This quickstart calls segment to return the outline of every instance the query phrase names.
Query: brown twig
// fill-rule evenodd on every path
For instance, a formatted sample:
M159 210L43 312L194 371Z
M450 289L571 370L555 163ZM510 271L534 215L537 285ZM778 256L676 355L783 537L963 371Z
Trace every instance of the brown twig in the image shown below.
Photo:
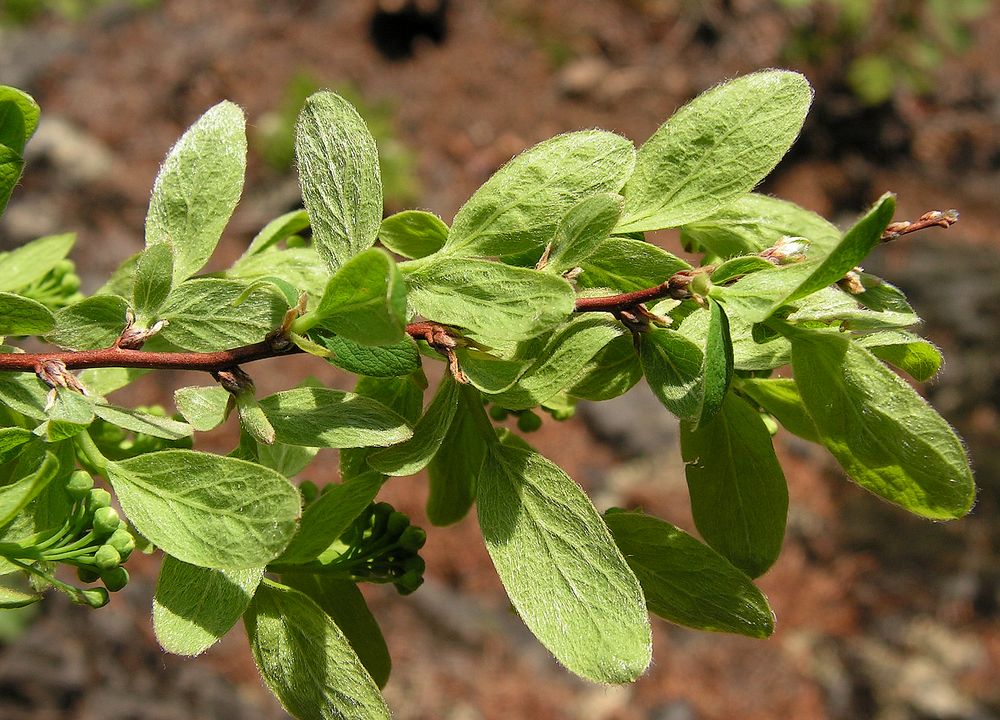
M950 227L958 221L959 215L957 210L951 209L944 211L931 211L924 214L914 222L902 221L889 224L881 235L881 242L888 242L906 234L932 227L940 227L946 229Z

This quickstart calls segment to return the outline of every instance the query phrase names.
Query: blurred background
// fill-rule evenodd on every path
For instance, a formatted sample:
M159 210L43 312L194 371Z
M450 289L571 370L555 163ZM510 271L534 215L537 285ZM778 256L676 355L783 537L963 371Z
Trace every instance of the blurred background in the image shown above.
M949 231L931 230L878 250L867 268L904 289L948 362L925 393L967 440L980 484L979 504L968 519L938 525L909 517L847 483L826 453L782 433L775 440L789 482L791 505L784 554L760 582L778 616L777 632L767 641L698 633L654 620L654 665L637 684L619 689L590 685L563 672L514 617L482 545L474 516L429 536L426 585L404 599L388 587L364 588L394 656L394 670L385 694L398 719L702 720L740 718L987 720L1000 717L1000 548L998 419L1000 415L1000 258L996 230L1000 217L1000 6L990 0L427 0L215 0L0 0L0 82L30 91L42 106L43 122L29 147L26 174L0 223L2 250L48 233L74 231L80 237L73 255L87 290L96 288L118 263L141 248L146 203L159 163L178 135L208 107L227 97L246 108L251 146L245 195L215 259L218 267L237 256L265 221L299 204L292 154L293 122L304 98L318 88L335 89L357 104L379 142L388 213L418 206L450 219L465 198L509 157L558 132L600 126L643 142L681 103L726 78L769 66L803 71L816 88L816 102L799 142L762 188L845 225L886 189L899 193L899 219L914 219L927 210L958 208L963 220ZM54 596L36 608L0 614L0 719L281 718L286 715L259 682L240 626L200 659L163 655L153 639L149 608L159 560L134 556L130 586L101 611L82 610ZM617 401L583 407L569 423L547 422L531 440L588 490L600 508L637 505L692 530L675 425L652 397L639 387ZM249 366L262 393L287 388L297 373L350 389L351 379L315 358L293 358ZM172 390L205 378L160 372L130 388L130 402L171 405ZM424 525L425 481L420 477L389 482L384 497ZM224 430L197 438L200 448L227 451L237 435L231 420ZM304 474L319 484L337 479L332 453ZM678 250L666 233L656 241Z

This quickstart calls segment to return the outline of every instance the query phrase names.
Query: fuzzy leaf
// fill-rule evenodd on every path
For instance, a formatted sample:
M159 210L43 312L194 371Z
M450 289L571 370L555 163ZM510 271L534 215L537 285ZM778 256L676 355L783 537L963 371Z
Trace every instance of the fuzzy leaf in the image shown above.
M622 395L634 386L643 376L641 364L636 354L631 334L615 338L590 359L566 391L572 397L597 401L610 399Z
M243 617L254 658L263 680L289 713L302 720L389 720L390 714L377 687L343 633L329 615L304 593L264 580Z
M771 566L779 554L784 534L788 501L785 479L774 453L769 432L759 414L743 400L730 393L718 415L695 429L685 422L681 427L681 446L691 501L691 507L697 529L710 546L751 577L759 576Z
M773 169L788 150L798 135L812 99L812 89L804 76L793 72L771 70L743 76L707 91L677 111L638 149L635 172L624 188L625 208L618 230L622 232L646 231L679 226L705 218L753 188Z
M43 335L49 333L55 325L55 320L52 313L42 304L34 300L11 293L0 292L0 336L7 335Z
M60 464L56 455L47 451L45 443L37 442L23 451L11 473L11 480L0 487L0 528L8 523L55 478L59 471Z
M295 531L301 503L298 490L282 475L256 464L232 458L188 450L166 450L108 463L107 473L125 513L137 530L154 544L178 559L201 567L223 569L242 569L263 566L282 551Z
M919 382L925 382L934 377L940 369L943 361L940 351L931 343L914 334L902 331L887 331L865 334L856 339L857 344L866 348L877 357L893 366L902 370Z
M33 134L38 124L40 113L39 107L32 97L26 93L14 87L0 85L0 145L4 145L18 153L23 153L26 142Z
M429 520L436 526L450 525L464 518L474 501L476 484L487 452L487 445L481 430L481 422L477 422L476 413L482 418L484 411L479 393L467 387L460 388L459 406L438 451L428 466L429 487L426 511Z
M263 577L263 566L237 570L221 570L195 566L165 554L152 604L153 627L158 641L165 651L179 655L192 656L199 655L213 645L234 626L246 609Z
M774 617L766 599L746 575L712 549L671 524L640 512L611 511L605 514L604 518L626 560L639 579L650 611L671 622L701 630L729 632L760 638L769 637L774 629Z
M55 314L55 328L48 334L47 339L61 347L76 350L106 348L112 345L120 336L126 325L126 314L128 307L126 300L115 295L95 295L58 310Z
M321 328L310 331L310 337L332 354L327 359L330 363L355 374L376 377L391 377L408 375L419 369L421 365L418 347L411 337L406 337L401 341L391 345L375 346L363 345L339 336L331 334Z
M378 239L387 248L397 254L407 258L420 258L437 252L444 244L448 235L448 226L437 216L429 212L418 210L407 210L391 215L383 220L379 230Z
M700 409L697 421L699 425L708 421L719 412L727 394L734 370L733 348L729 330L729 321L722 306L710 297L708 301L710 317L702 371L703 380L700 401Z
M165 417L150 414L135 409L115 406L98 401L94 403L94 412L96 416L119 427L134 432L170 440L174 440L191 435L194 429L191 425Z
M220 425L226 419L226 410L231 394L223 388L216 385L207 387L184 387L175 391L174 398L177 409L194 429L200 431L208 431Z
M601 243L580 264L584 272L577 278L577 285L582 288L606 288L619 292L627 292L647 288L661 283L677 272L690 267L686 262L648 242L626 238L613 237Z
M585 198L575 205L560 220L551 243L551 250L544 269L555 274L561 274L577 266L596 249L600 243L607 239L620 218L623 200L618 194L604 193Z
M241 260L269 250L278 243L310 227L309 218L305 210L300 209L288 212L269 222L253 239L241 258Z
M597 193L618 192L631 174L635 160L635 151L631 141L612 133L598 130L587 130L557 136L532 147L503 166L468 200L455 216L443 251L451 255L480 256L507 255L533 249L540 249L553 237L557 225L566 212L582 199Z
M72 248L76 238L74 234L70 233L39 238L6 253L0 254L0 291L17 291L22 290L43 277L63 260Z
M215 105L188 129L167 155L154 184L146 221L146 247L161 243L170 243L174 252L173 283L178 284L202 268L214 250L242 192L246 163L247 146L244 115L239 107L227 101Z
M173 283L174 254L170 242L161 242L150 246L138 256L136 264L132 290L133 308L139 316L145 319L151 319L155 313L162 305L170 293Z
M295 147L303 198L312 225L314 248L331 270L335 271L355 255L368 248L375 242L382 218L383 198L377 151L374 140L364 121L347 100L332 92L321 92L313 95L306 101L297 122Z
M621 683L633 681L642 674L650 662L651 644L650 628L642 592L634 575L614 543L610 533L585 494L562 470L535 452L496 444L488 453L479 480L477 505L481 529L489 552L514 607L527 626L555 657L574 673L596 682Z
M794 380L785 378L746 378L740 380L739 389L770 414L787 430L797 436L809 441L822 444L815 426L804 405Z
M661 403L674 415L682 419L694 419L700 415L702 404L702 369L704 356L700 348L678 332L666 329L654 329L639 335L640 362L648 384Z

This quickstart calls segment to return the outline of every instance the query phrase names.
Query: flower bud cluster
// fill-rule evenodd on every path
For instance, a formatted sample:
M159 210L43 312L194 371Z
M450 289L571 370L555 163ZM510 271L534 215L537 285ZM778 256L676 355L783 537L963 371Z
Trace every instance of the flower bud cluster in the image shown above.
M339 538L338 543L347 549L329 564L346 570L355 581L382 582L392 582L399 593L405 595L414 592L423 582L425 563L418 553L426 541L426 532L422 529L411 525L407 515L397 511L388 502L371 503Z
M75 265L70 259L62 259L48 273L33 282L26 288L19 291L20 295L37 301L51 309L58 309L83 299L79 291L81 281L75 272Z

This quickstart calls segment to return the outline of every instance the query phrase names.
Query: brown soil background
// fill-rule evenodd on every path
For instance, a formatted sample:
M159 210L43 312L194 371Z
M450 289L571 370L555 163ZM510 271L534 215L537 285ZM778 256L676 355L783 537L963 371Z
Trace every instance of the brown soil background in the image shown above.
M765 641L697 633L654 619L654 666L632 687L594 687L563 672L514 617L478 536L475 517L429 535L427 585L407 599L383 587L365 588L393 654L394 671L385 693L397 718L679 720L792 718L981 719L1000 717L1000 587L997 450L1000 261L995 236L1000 169L1000 69L994 55L1000 36L1000 9L996 6L974 26L974 50L942 65L935 93L921 99L900 91L888 105L864 109L844 89L843 53L800 69L817 87L816 105L799 144L762 188L844 223L887 189L899 192L899 218L913 218L930 209L959 208L964 220L946 234L936 230L881 250L870 266L907 291L949 363L926 393L968 440L981 489L973 515L946 525L912 519L848 484L825 453L781 434L776 441L791 489L789 528L782 557L760 581L778 617L778 632ZM328 86L354 85L369 102L392 102L397 137L415 153L422 191L416 204L450 218L468 195L511 155L557 132L589 127L612 129L641 142L681 103L727 77L780 64L791 21L788 13L763 0L703 2L524 0L451 2L441 44L418 37L411 58L388 60L369 37L375 2L166 0L150 11L112 6L74 23L50 17L20 30L0 30L0 82L24 87L64 129L35 153L0 229L4 248L49 232L75 230L80 238L73 255L90 289L140 246L149 188L166 149L205 108L226 97L245 107L251 127L279 104L291 77L305 70ZM106 609L90 613L53 597L19 636L0 645L0 718L280 718L286 715L259 682L240 626L203 657L183 660L157 650L148 613L158 560L139 556L129 564L134 580ZM586 408L570 423L547 423L532 440L592 494L599 506L636 505L692 529L674 424L638 389L621 401ZM235 256L264 222L295 203L294 181L270 169L251 151L247 189L218 255L220 263ZM308 372L345 389L351 380L320 362L298 357L290 364L251 367L262 393L288 387L287 377ZM391 482L383 495L422 524L426 483L422 477ZM173 389L205 379L180 375L141 380L130 394L134 402L169 404ZM305 473L320 483L336 478L333 455ZM197 440L203 448L225 449L231 429Z

